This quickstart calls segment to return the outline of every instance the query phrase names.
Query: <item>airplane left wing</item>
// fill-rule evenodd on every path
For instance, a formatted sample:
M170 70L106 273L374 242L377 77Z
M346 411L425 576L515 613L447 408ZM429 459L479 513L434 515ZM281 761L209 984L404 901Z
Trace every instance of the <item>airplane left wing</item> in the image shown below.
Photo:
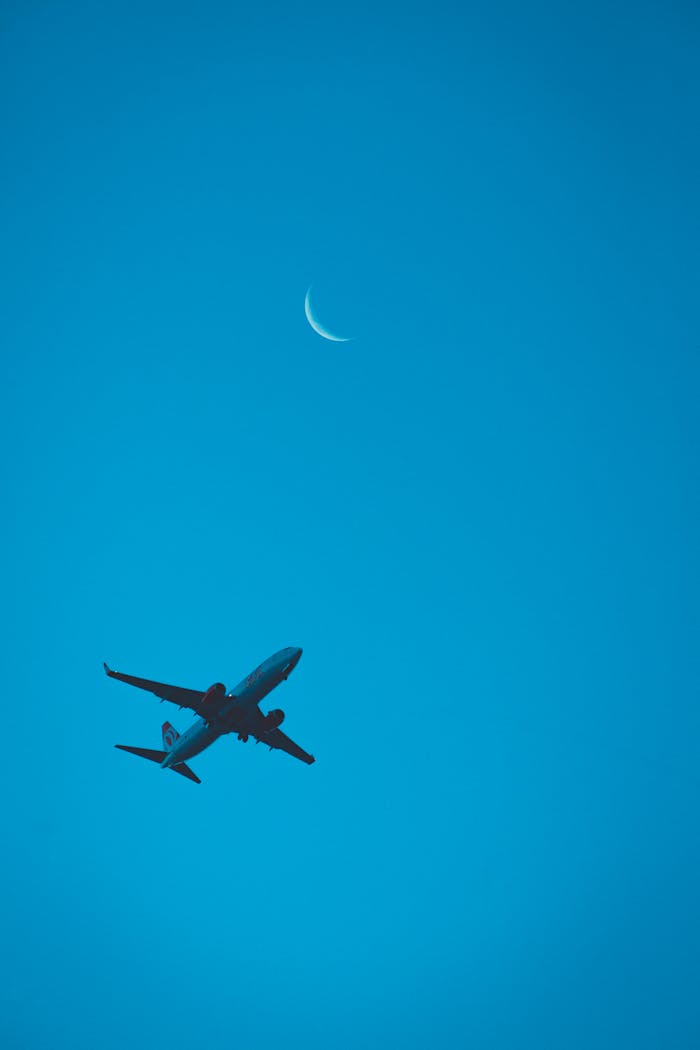
M162 700L170 701L180 706L197 710L205 693L203 692L165 684L120 673L112 670L104 663L105 672L110 677L150 692L157 696Z
M280 749L286 752L292 756L308 764L313 764L315 761L315 757L307 753L295 743L278 728L258 736L256 734L256 739L274 749Z

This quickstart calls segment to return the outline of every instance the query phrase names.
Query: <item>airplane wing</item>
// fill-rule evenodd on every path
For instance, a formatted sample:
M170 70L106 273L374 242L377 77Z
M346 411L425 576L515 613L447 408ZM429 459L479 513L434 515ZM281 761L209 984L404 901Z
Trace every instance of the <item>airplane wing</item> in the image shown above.
M307 753L296 744L278 728L255 738L268 745L272 749L280 749L286 752L292 756L308 764L313 764L315 761L315 757Z
M166 700L178 705L196 710L205 694L203 692L165 684L124 674L111 670L105 662L104 667L108 676L150 692L157 696L162 700Z

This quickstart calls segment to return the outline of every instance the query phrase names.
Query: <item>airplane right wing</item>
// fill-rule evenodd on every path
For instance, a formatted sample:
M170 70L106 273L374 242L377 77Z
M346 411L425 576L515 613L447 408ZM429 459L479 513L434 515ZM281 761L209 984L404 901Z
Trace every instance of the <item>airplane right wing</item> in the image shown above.
M112 670L104 663L105 672L110 677L150 692L157 696L162 700L166 700L182 707L186 707L196 711L205 695L204 691L198 691L165 684L120 673Z
M307 753L295 743L278 728L276 728L256 738L261 742L266 744L271 748L283 750L292 756L308 764L313 764L315 761L315 757Z

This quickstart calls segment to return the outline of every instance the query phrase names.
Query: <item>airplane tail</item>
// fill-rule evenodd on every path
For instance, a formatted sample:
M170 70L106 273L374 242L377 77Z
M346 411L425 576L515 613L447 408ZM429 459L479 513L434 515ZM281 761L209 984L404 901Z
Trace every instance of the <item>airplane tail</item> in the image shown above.
M162 726L162 738L163 748L169 752L180 735L176 729L167 721Z
M142 748L124 745L115 745L115 747L151 761L161 764L168 751ZM201 781L191 769L184 763L179 763L171 767L167 767L199 784ZM165 726L164 729L164 741L165 739Z

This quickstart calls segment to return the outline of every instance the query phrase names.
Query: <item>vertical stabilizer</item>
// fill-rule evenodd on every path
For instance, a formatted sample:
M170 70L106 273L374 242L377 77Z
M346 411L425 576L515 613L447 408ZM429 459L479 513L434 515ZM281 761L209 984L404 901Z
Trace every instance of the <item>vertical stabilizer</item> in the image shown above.
M166 751L170 751L180 735L174 727L167 721L162 726L162 739L163 747Z

